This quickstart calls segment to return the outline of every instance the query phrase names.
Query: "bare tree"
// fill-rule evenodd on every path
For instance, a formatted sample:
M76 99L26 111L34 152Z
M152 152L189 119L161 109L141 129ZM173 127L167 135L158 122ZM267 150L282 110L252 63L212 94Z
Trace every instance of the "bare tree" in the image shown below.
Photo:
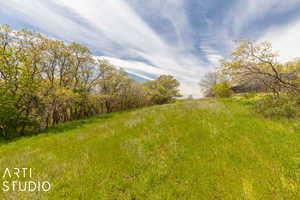
M205 74L200 81L199 84L200 87L202 92L203 92L205 96L210 96L212 95L211 92L213 88L213 86L217 84L218 80L218 73L216 72L209 72Z

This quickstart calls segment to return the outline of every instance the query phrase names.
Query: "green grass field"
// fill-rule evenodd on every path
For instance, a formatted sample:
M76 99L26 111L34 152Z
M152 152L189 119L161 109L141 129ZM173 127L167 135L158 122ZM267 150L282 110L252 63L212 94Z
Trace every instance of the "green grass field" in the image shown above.
M0 168L1 178L5 168L18 168L27 167L33 169L32 180L49 180L52 185L51 192L0 192L0 199L77 199L96 200L107 199L156 200L160 199L179 200L223 199L272 200L300 200L300 121L276 120L266 119L252 112L251 106L241 102L230 100L202 100L200 101L186 101L168 105L158 106L132 111L102 115L86 120L68 123L59 126L39 135L0 145Z

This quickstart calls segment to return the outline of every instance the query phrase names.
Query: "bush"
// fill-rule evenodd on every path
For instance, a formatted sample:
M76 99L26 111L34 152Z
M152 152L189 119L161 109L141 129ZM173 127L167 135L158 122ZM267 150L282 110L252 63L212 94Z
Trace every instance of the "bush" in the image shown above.
M279 97L275 97L271 95L267 95L255 103L255 111L267 117L277 118L281 118L282 117L290 119L296 117L299 111L299 106L294 98L291 97L286 95L283 95Z
M227 98L232 96L232 91L231 91L229 82L226 81L218 84L215 84L213 87L213 96L221 98Z
M25 134L26 131L30 128L35 125L34 120L29 117L25 115L17 109L15 100L13 97L1 96L0 99L0 137L2 137L6 139L11 139Z

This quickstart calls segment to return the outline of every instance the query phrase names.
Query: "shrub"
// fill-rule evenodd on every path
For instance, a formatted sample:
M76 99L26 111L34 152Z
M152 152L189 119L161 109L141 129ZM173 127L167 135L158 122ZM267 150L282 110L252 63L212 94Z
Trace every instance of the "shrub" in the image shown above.
M217 84L216 83L213 87L213 94L215 97L226 98L230 97L232 96L232 92L230 88L230 85L228 81L224 81L224 82Z
M23 113L18 110L16 106L16 102L14 98L13 97L1 96L0 99L0 137L2 137L6 139L11 139L25 134L26 131L35 125L34 120L27 116Z
M279 97L275 97L271 95L267 95L259 100L255 103L255 108L256 112L260 113L265 116L268 117L280 118L282 117L290 119L296 117L298 113L299 109L299 105L298 105L296 100L290 96L286 95L283 95Z

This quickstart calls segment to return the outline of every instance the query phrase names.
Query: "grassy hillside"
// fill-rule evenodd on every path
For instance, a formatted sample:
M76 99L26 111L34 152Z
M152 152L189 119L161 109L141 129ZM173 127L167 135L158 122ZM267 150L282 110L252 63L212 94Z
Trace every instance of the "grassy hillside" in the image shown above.
M29 138L25 138L0 146L0 168L1 176L5 168L22 167L33 167L33 180L49 180L52 184L51 191L46 193L4 192L0 191L0 199L133 199L171 199L196 199L274 199L300 199L300 128L299 121L273 120L266 119L252 112L250 106L231 100L205 100L184 102L169 105L159 106L133 111L103 115L83 121L74 122L62 125L43 134Z

